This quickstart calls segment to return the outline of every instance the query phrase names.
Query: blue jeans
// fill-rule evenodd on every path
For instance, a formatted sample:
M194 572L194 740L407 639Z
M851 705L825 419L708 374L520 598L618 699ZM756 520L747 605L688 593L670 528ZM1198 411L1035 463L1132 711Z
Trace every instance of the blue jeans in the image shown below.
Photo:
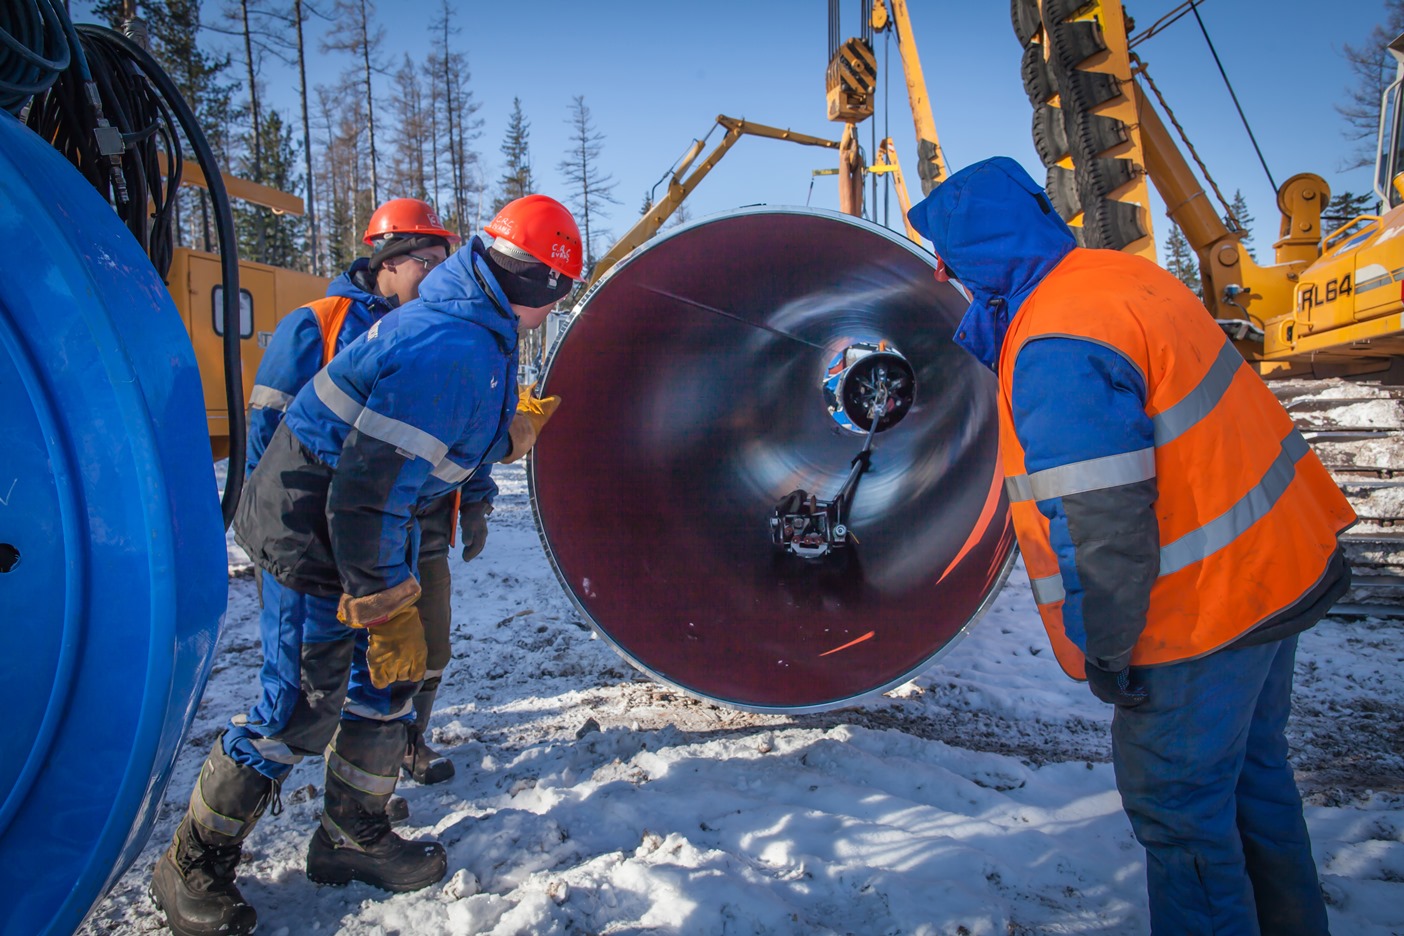
M1135 709L1117 708L1113 721L1113 759L1118 788L1137 839L1145 847L1152 933L1164 936L1248 936L1316 936L1327 933L1327 919L1299 795L1289 761L1285 729L1289 714L1297 637L1271 643L1217 652L1201 659L1138 671L1150 692L1148 701Z
M338 599L309 595L281 585L269 573L260 571L263 603L260 619L263 660L260 672L261 698L247 714L234 717L222 743L230 758L280 782L304 756L321 756L341 719L389 722L413 720L412 698L419 684L415 682L396 682L381 690L372 685L366 661L367 631L344 626L336 617Z

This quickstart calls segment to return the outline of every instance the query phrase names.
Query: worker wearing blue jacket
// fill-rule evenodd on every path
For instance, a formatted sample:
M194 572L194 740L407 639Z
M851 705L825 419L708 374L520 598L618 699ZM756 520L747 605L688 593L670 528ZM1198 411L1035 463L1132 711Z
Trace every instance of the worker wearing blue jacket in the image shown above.
M281 319L262 357L250 397L246 467L251 475L294 397L333 357L390 310L418 297L420 285L433 267L444 260L457 235L445 228L431 205L419 199L397 198L384 203L371 214L363 239L373 252L370 257L358 259L329 285L326 297L298 309ZM417 573L423 592L419 603L428 649L426 676L412 703L416 713L402 770L421 784L441 783L454 776L454 764L431 748L426 739L434 703L450 658L451 578L448 557L456 521L463 525L463 560L472 560L483 550L496 486L486 465L458 492L421 504L415 512L420 531ZM397 796L391 802L391 816L397 821L407 817L407 805ZM295 681L299 662L285 659L286 677Z
M264 591L264 655L300 661L297 683L265 665L262 697L247 715L237 716L207 757L173 841L153 871L152 894L175 934L251 934L258 918L234 884L243 842L297 760L326 753L325 799L320 823L309 844L306 874L317 883L343 884L356 879L390 891L414 891L443 879L447 854L435 841L406 841L394 833L385 812L405 753L413 696L425 674L426 651L415 568L417 505L460 489L489 463L523 457L559 401L551 397L518 407L517 329L537 327L582 271L579 231L566 208L546 196L534 195L509 203L486 230L496 238L488 249L478 239L437 266L420 286L420 298L387 314L338 354L293 399L246 486L235 517L236 539L260 568Z
M1191 291L1155 263L1123 252L1082 248L1041 189L1014 160L996 156L955 173L908 213L913 226L934 244L937 280L958 280L972 301L953 339L997 373L1001 455L1011 516L1039 612L1060 666L1113 706L1112 757L1118 790L1135 835L1145 847L1151 930L1157 936L1227 935L1324 936L1328 921L1285 739L1298 635L1321 619L1351 582L1337 536L1356 519L1348 503L1283 408Z

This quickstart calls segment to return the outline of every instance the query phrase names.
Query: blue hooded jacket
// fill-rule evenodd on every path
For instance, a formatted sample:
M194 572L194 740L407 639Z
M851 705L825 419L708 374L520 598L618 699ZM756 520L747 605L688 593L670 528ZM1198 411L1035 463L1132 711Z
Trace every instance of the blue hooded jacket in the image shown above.
M1047 274L1077 245L1071 230L1055 211L1041 187L1012 158L997 157L978 162L956 173L910 210L908 216L915 229L930 241L951 272L972 294L972 304L958 327L955 341L993 370L996 366L1004 335L1022 303Z
M1005 334L1027 298L1076 246L1075 238L1038 186L1012 158L996 157L973 164L950 177L908 213L913 226L929 239L951 272L972 294L972 303L958 327L955 341L993 369L998 369ZM1114 672L1126 666L1145 621L1150 586L1158 568L1158 524L1152 506L1156 498L1156 481L1151 477L1138 483L1038 501L1036 506L1050 522L1050 541L1060 565L1064 631L1094 665ZM1145 410L1146 386L1139 369L1114 349L1077 337L1046 335L1024 343L1012 364L1010 411L1029 474L1118 455L1154 450L1154 426ZM1110 314L1089 294L1087 315Z
M261 565L285 583L314 594L340 591L358 597L393 587L411 576L413 513L417 503L433 500L463 486L510 450L508 427L517 404L517 318L484 261L482 243L475 238L470 246L453 254L424 278L419 298L385 315L351 343L298 392L283 421L298 455L273 439L265 463L277 448L279 462L254 473L235 525L240 540ZM305 488L289 494L290 480L305 477L292 469L293 462L308 465ZM333 566L341 587L326 581Z

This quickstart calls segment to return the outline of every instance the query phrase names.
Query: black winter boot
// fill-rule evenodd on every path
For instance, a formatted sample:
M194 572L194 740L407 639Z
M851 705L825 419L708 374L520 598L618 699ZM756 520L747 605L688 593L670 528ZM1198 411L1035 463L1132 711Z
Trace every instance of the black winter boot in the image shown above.
M438 687L431 689L422 689L412 698L417 720L409 729L409 742L402 766L403 773L422 785L431 785L447 781L455 775L455 768L452 762L434 750L427 744L426 739L432 708Z
M316 883L341 885L356 880L393 892L416 891L442 880L446 873L446 852L436 841L405 841L392 831L386 808L405 749L405 728L403 723L343 720L328 752L325 803L320 826L310 842L307 860L307 876Z
M246 903L234 883L244 841L270 801L276 797L276 784L253 769L236 763L224 752L221 735L215 742L191 796L190 804L171 844L153 869L150 893L157 907L165 913L170 930L178 936L242 936L253 933L257 923L255 909Z

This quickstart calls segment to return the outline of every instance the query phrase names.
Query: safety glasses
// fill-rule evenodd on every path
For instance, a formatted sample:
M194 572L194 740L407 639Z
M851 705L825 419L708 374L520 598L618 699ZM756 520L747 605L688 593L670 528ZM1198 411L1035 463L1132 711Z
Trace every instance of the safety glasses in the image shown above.
M436 258L422 257L412 253L404 255L409 259L414 260L422 264L425 272L431 270L442 261Z

